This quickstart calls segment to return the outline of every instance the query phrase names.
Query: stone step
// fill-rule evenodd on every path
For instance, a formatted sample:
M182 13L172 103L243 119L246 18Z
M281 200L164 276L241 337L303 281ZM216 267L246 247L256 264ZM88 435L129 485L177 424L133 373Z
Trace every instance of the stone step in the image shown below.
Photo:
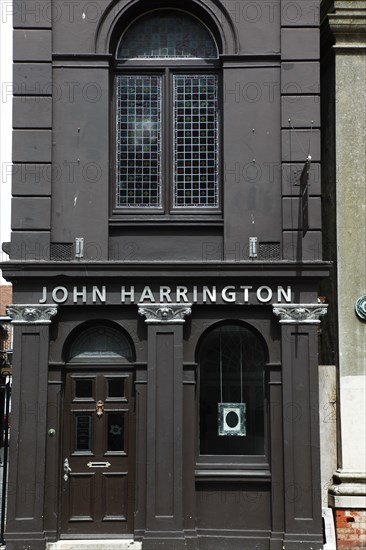
M109 539L107 540L65 540L52 543L47 543L46 550L141 550L141 542L136 542L130 539L115 540Z

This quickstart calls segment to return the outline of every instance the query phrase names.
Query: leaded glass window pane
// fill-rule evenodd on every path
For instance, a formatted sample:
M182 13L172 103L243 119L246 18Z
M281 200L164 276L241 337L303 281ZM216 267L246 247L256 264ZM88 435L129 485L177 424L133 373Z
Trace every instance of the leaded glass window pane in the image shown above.
M90 414L79 413L75 415L75 451L78 452L87 451L91 452L92 438L92 419Z
M142 17L131 26L122 38L117 51L117 58L123 59L180 58L218 58L217 49L210 33L199 21L181 11L166 13L159 11Z
M218 207L218 148L217 75L181 76L175 75L174 80L174 207Z
M133 208L154 207L161 207L161 76L117 76L117 111L116 115L117 161L116 173L117 177L116 196L116 206Z
M120 452L124 451L124 443L125 421L125 413L119 412L117 413L108 413L108 427L107 444L107 448L108 452Z
M68 361L76 361L86 359L92 360L99 359L118 359L123 358L129 361L133 361L134 354L130 344L126 337L120 331L108 326L99 325L90 327L80 333L72 343L68 356Z

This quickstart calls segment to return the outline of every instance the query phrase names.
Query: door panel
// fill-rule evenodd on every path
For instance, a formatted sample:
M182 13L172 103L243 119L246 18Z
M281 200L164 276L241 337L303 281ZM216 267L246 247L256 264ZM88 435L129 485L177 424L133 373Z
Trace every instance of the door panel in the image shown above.
M71 372L67 374L65 390L63 468L62 491L61 536L80 538L90 535L112 537L133 532L134 496L134 462L135 430L133 380L133 373L123 373L111 370L101 373L99 367L99 372Z

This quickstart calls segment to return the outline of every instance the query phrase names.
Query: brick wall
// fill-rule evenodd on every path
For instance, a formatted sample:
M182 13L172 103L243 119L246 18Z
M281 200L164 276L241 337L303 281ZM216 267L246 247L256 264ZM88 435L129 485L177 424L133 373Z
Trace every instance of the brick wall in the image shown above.
M0 316L2 316L6 315L6 306L10 304L12 304L12 286L10 285L0 285Z
M338 550L366 550L366 510L348 509L338 509L336 512L336 526L337 546Z

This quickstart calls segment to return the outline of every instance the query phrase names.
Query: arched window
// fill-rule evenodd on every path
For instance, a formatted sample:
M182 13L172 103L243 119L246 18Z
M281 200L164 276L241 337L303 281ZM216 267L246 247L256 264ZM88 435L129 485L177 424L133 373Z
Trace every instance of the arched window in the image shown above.
M116 181L114 207L117 214L129 212L151 212L165 216L195 209L200 212L218 210L220 206L219 179L219 152L218 49L214 39L207 27L195 17L181 10L163 9L150 12L135 20L122 35L116 51Z
M240 325L227 324L219 326L205 335L199 349L199 435L200 455L265 455L264 377L265 373L266 353L263 342L256 333Z
M98 324L86 328L79 333L72 341L67 353L67 361L72 362L82 361L103 360L134 361L134 352L131 344L127 337L118 329L108 325Z
M124 34L118 46L117 59L145 59L156 58L160 59L193 58L202 59L217 58L218 54L216 46L211 35L201 22L184 12L176 10L172 11L159 10L148 14L138 19Z

